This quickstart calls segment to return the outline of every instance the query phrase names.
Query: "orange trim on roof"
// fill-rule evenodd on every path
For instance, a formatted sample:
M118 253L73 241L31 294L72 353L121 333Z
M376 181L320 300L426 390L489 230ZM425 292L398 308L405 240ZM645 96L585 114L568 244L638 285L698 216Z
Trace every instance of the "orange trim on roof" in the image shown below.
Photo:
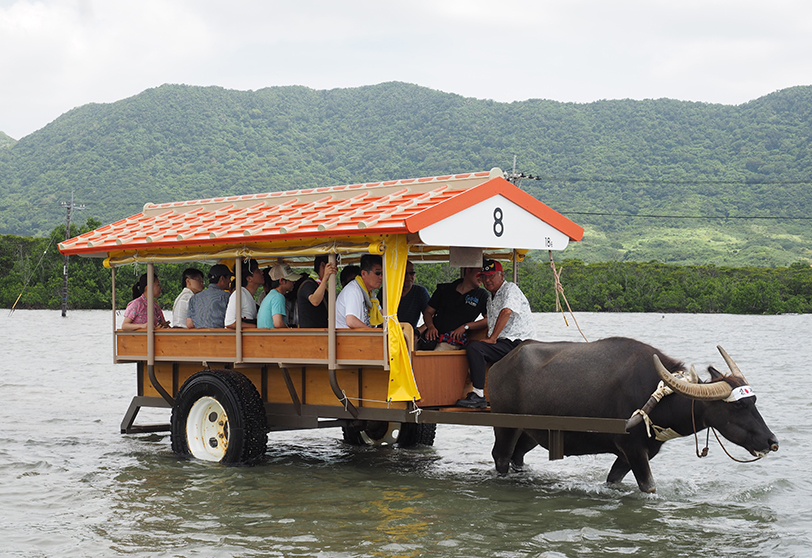
M406 219L406 226L409 232L415 233L454 214L458 213L476 204L498 195L505 197L568 236L571 240L580 241L583 237L584 229L570 220L501 177L497 177L479 185L459 193L450 199L419 212Z

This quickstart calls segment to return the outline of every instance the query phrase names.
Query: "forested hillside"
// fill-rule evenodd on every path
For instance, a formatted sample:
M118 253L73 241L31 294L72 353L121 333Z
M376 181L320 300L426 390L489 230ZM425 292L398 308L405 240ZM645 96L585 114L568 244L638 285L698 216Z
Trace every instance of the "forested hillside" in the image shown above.
M538 100L504 103L467 98L404 83L387 83L367 87L318 91L302 87L277 87L248 92L168 84L111 104L81 106L17 142L0 134L0 234L46 235L65 218L61 202L74 198L88 207L78 218L94 218L107 223L138 212L145 203L422 176L512 167L514 154L518 159L517 169L538 179L521 181L519 186L587 228L584 241L568 250L566 256L590 262L616 260L701 264L775 266L811 259L812 153L812 87L793 87L736 107L669 100L611 101L577 104Z

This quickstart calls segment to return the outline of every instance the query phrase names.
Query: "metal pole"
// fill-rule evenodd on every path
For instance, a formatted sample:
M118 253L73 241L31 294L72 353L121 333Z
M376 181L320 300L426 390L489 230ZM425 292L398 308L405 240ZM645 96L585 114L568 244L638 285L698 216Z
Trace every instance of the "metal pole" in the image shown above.
M115 267L111 267L111 271L112 293L111 297L112 301L112 308L113 350L113 361L117 363L117 350L116 327L116 272Z
M63 271L63 284L62 317L66 317L68 293L68 281L69 257L66 253ZM70 204L63 203L62 206L67 208L65 239L66 241L71 238L70 227L71 213L72 209L84 209L85 205L78 206L74 205L74 194L72 191Z
M518 283L518 255L517 250L514 249L512 252L512 258L513 270L512 274L514 283Z
M241 258L238 256L235 260L234 268L235 278L235 316L236 320L235 324L236 338L236 354L235 363L241 363L243 359L242 334L242 319L241 315L242 293L242 273Z
M63 271L63 293L61 313L62 317L66 317L68 290L68 271L69 257L66 253ZM70 229L70 221L74 198L72 192L70 204L67 206L66 223L65 240L67 241L71 238Z
M147 291L146 295L147 305L147 337L148 335L147 344L148 359L147 362L148 366L153 366L155 361L154 340L154 320L155 316L153 287L154 283L154 263L150 262L147 265Z
M383 298L382 311L384 318L382 326L383 330L383 346L384 368L385 372L390 370L388 338L388 317L389 311L386 300L387 298L387 292L385 288L386 284L387 274L386 270L388 258L391 257L392 252L387 250L383 254L382 277L382 287L384 294ZM370 297L373 297L372 293L370 293Z
M328 366L329 370L335 370L337 366L336 347L336 326L335 322L336 316L336 278L338 273L330 275L328 282ZM336 265L336 256L333 252L328 255L329 264Z

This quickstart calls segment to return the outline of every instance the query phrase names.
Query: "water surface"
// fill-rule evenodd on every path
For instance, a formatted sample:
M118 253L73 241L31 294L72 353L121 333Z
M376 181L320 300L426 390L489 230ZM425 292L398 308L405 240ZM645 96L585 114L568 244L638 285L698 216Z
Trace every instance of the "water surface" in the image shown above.
M651 465L659 491L654 495L640 494L631 473L618 488L603 485L614 456L572 457L549 463L544 450L528 453L526 472L498 477L489 458L493 436L490 429L440 425L433 449L359 448L343 444L337 430L271 433L265 460L257 467L235 468L176 459L165 434L119 435L119 423L135 391L134 365L112 365L111 314L103 311L75 311L63 319L58 311L18 311L0 316L2 363L0 390L6 403L5 443L0 446L0 529L4 556L310 556L329 557L418 556L481 557L504 556L812 556L811 420L807 366L812 315L762 316L625 314L576 314L578 324L590 340L615 335L635 337L703 370L709 364L725 367L715 347L720 343L735 359L757 392L759 409L781 442L780 452L746 465L731 461L711 438L709 457L697 459L693 437L668 441ZM581 339L571 317L567 328L560 314L538 314L540 339ZM140 421L168 421L168 411L148 410ZM739 447L728 448L738 458L750 457Z

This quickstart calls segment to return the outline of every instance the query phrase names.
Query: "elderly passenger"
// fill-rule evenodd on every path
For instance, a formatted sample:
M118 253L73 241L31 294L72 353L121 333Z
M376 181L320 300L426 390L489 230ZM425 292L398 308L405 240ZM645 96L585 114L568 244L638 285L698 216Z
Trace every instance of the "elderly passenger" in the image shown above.
M525 340L535 338L535 329L528 301L517 284L505 281L501 264L493 260L486 260L478 276L490 294L487 306L488 335L484 340L470 342L466 347L466 352L473 389L465 398L457 401L455 405L470 408L483 408L488 407L484 392L487 369L487 364L499 361Z

